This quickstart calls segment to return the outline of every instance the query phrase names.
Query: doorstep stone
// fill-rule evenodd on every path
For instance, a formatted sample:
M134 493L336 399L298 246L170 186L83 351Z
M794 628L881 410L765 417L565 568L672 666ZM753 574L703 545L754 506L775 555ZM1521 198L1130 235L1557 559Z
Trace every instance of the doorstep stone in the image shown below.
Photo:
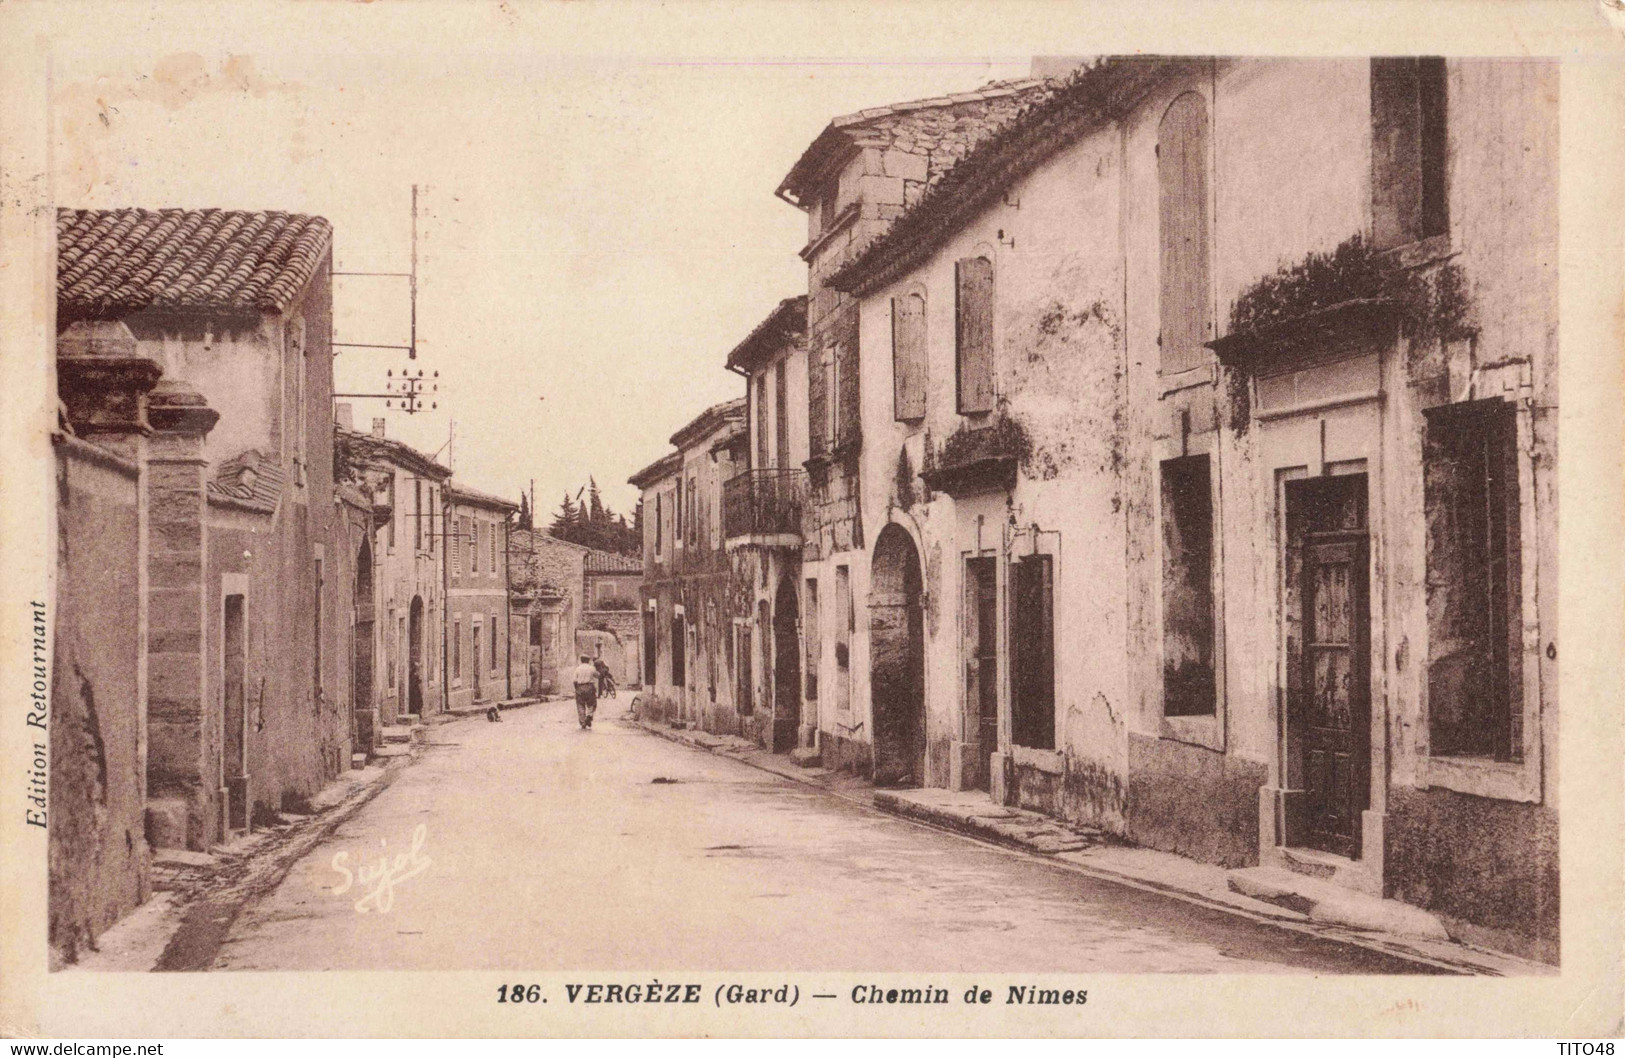
M1260 866L1230 871L1227 880L1228 888L1233 892L1302 913L1311 920L1347 926L1356 929L1446 940L1450 937L1440 919L1423 909L1395 900L1385 899L1354 891L1322 879L1280 868Z
M217 857L208 853L176 848L155 848L152 854L152 862L154 866L185 868L201 868L215 866L219 861Z
M822 763L821 749L816 748L798 747L790 750L789 759L795 764L803 768L813 769L821 767Z

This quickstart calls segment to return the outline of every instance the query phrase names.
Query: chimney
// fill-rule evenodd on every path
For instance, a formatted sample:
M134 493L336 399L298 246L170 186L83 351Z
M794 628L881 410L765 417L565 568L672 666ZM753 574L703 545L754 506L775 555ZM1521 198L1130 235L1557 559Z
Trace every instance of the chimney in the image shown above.
M348 403L337 403L334 410L336 424L341 428L347 431L354 431L353 406Z
M373 418L371 432L372 436L379 439L385 438L386 420L383 418Z

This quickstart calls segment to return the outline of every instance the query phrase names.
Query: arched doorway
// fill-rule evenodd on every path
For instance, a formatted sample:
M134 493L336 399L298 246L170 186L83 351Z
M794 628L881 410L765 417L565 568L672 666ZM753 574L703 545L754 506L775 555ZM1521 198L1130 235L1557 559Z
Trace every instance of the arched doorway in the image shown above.
M352 669L353 681L352 692L355 745L369 749L375 744L373 688L375 653L375 614L372 554L369 541L363 539L356 558L353 597L355 620Z
M799 620L799 602L795 580L786 575L780 582L775 598L773 612L774 671L773 740L772 751L784 753L798 744L800 724L800 646L797 631Z
M413 715L421 715L423 711L423 602L420 596L414 596L410 606L408 629L408 712Z
M918 552L907 531L894 523L884 527L876 543L872 565L870 617L871 688L874 740L874 780L877 785L916 786L925 784L924 646L921 567Z

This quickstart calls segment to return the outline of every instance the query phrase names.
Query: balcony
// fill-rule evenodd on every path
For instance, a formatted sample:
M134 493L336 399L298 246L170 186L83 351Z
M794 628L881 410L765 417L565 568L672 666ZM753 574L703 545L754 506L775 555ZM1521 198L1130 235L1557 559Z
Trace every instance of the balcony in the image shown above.
M802 540L802 517L807 489L806 473L798 468L746 470L723 484L723 520L726 545L729 549L746 546L800 548Z

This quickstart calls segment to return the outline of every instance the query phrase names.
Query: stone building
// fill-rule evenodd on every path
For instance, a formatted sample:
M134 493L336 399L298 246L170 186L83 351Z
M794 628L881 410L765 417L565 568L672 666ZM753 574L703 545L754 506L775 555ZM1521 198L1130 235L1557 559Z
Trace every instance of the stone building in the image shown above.
M808 264L806 343L808 456L805 462L809 483L801 576L820 602L802 608L818 616L812 634L818 650L808 672L821 697L819 743L827 764L870 770L873 739L862 705L867 692L865 640L856 637L856 603L869 593L869 536L865 530L874 513L865 510L859 488L860 454L863 449L857 303L853 297L829 284L828 278L885 230L976 145L1050 90L1046 80L991 85L977 92L873 108L834 119L801 156L781 183L776 194L808 214L808 241L799 254Z
M631 477L630 482L643 491L644 544L642 594L644 715L724 733L738 733L750 708L736 712L735 704L754 700L750 679L752 650L747 625L740 615L749 612L728 560L722 529L722 483L744 466L745 402L742 397L707 409L671 437L675 450Z
M785 299L727 356L726 367L747 379L747 467L723 483L723 529L731 566L744 593L740 636L752 642L751 734L762 746L778 751L812 747L817 726L818 687L816 667L803 667L801 633L804 594L810 630L818 628L816 580L802 587L801 566L807 477L803 466L808 458L806 296ZM817 658L817 637L810 637L805 645L808 658Z
M367 495L372 525L364 556L370 563L373 606L365 610L358 599L357 634L358 646L356 706L358 739L363 747L375 746L378 726L409 722L440 711L444 706L440 654L443 609L445 537L441 499L452 471L404 443L385 437L385 419L374 419L370 434L357 433L349 427L350 406L339 405L335 444L340 471ZM360 683L363 671L370 678Z
M332 479L330 226L320 218L278 212L59 210L57 288L59 391L66 413L57 456L65 487L59 512L62 573L58 634L70 660L53 690L74 720L53 731L53 768L70 779L54 784L65 809L52 832L53 944L71 950L144 894L145 845L203 849L279 810L294 810L351 759L352 604L359 509Z
M527 617L524 690L529 694L561 693L577 655L577 631L582 618L586 560L593 551L581 545L561 540L541 530L513 528L510 532L510 578L514 614Z
M584 602L580 627L576 634L578 652L604 660L619 687L637 687L641 685L642 623L639 613L642 575L642 558L590 549L583 558L581 598Z
M446 484L444 518L448 533L446 615L443 627L448 709L462 709L512 698L530 681L528 651L510 649L512 645L529 643L528 615L510 612L509 581L510 525L519 505L454 482Z
M860 303L858 506L868 530L868 583L846 625L859 684L848 719L820 712L820 740L860 745L881 781L988 788L993 799L1105 825L1142 844L1289 881L1311 877L1425 907L1456 937L1555 960L1558 940L1555 586L1557 68L1552 62L1461 59L1221 60L1134 58L1096 62L1038 95L825 280Z

